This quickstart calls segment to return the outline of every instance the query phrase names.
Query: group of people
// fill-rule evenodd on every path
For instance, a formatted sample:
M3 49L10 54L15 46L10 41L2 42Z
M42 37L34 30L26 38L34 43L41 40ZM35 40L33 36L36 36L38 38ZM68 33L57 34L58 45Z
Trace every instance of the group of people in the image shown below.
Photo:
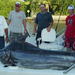
M8 42L8 38L10 41L11 42L15 40L20 36L22 36L27 32L26 27L26 16L24 12L20 10L21 4L20 2L16 2L15 5L15 10L11 11L8 18L8 19L7 23L5 19L3 16L0 16L0 49L2 49L3 48L5 44L4 33L5 32L6 37L5 37L7 42ZM47 11L46 5L45 4L41 4L40 6L41 12L39 12L36 16L35 21L34 30L33 30L35 34L37 32L36 38L36 42L37 44L37 39L41 37L41 33L44 28L48 29L47 30L47 32L51 32L50 31L53 25L53 19L51 13ZM65 47L67 47L67 49L74 50L75 50L75 17L74 10L74 6L68 6L68 8L69 16L67 16L66 21L66 30L64 35L65 37ZM8 28L9 26L9 30L10 32L9 37L8 36Z

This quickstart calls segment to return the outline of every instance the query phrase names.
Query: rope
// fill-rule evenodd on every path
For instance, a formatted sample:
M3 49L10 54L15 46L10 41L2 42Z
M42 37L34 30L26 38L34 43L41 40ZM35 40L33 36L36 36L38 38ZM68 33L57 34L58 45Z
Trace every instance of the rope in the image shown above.
M58 22L56 26L55 31L57 32L58 27L61 15L63 10L64 2L65 1L62 1L62 5L61 8L62 6L61 10L58 20Z

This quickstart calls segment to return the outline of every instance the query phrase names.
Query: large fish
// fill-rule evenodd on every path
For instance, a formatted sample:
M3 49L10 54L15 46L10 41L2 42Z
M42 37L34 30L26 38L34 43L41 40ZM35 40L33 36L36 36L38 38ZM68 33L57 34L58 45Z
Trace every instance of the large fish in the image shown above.
M44 50L36 47L30 44L25 42L25 43L18 42L14 42L12 43L3 49L1 50L0 55L0 59L3 64L8 65L14 65L27 68L40 69L49 69L47 68L53 69L57 69L61 70L64 69L64 70L69 68L71 65L75 64L75 52L68 52L61 50L63 51L53 51L51 50L47 51L49 50Z

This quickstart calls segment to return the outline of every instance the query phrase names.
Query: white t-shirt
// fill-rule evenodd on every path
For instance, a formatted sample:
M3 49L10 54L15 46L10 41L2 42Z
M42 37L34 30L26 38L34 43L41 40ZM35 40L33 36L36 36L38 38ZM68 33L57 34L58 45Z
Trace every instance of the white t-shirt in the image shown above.
M4 36L4 29L8 28L7 22L6 21L4 17L2 16L0 16L0 36Z
M17 12L14 10L15 11L11 11L9 15L8 19L12 21L11 22L9 26L9 30L12 32L17 33L24 33L24 29L23 20L26 19L26 16L24 12L23 11Z
M46 28L42 30L42 34L41 35L42 41L53 42L56 40L56 33L55 29L51 28L50 32L47 32L47 28Z

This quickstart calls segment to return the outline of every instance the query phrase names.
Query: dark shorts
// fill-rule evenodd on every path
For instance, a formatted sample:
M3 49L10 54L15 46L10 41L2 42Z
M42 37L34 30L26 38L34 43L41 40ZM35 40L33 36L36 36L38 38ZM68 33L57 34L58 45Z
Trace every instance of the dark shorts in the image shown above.
M9 38L10 42L17 41L23 36L22 33L16 33L10 32Z
M0 49L4 48L5 44L4 37L1 36L0 39Z
M37 31L36 40L39 38L41 38L41 33L44 28L45 28L47 27L43 27L41 28L39 27Z
M36 36L36 40L39 38L41 38L41 31L38 31Z
M41 31L37 31L37 35L36 35L36 43L38 48L39 43L37 40L38 38L41 38L41 31L43 31L41 30ZM40 41L42 41L40 40ZM40 43L42 43L40 42Z

